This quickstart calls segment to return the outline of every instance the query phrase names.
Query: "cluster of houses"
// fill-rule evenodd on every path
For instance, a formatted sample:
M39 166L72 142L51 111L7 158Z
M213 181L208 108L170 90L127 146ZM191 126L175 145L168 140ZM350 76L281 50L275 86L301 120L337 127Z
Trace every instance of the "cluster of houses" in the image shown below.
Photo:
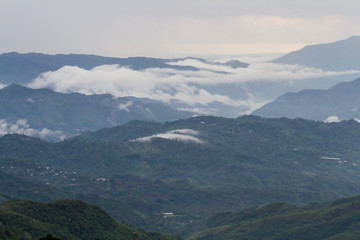
M50 185L63 184L73 186L77 186L78 184L77 171L58 171L48 166L41 166L39 163L35 162L33 167L26 166L28 167L26 169L20 166L16 166L11 164L7 166L3 166L0 168L6 172L9 172L17 176L25 175L44 182L45 184Z

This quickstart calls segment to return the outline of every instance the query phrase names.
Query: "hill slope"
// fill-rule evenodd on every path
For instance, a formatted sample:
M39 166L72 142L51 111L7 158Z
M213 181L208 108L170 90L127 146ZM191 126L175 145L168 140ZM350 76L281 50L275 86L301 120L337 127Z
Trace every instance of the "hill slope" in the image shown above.
M45 184L38 183L31 181L27 181L23 179L0 171L0 203L1 203L7 200L22 199L38 201L53 201L57 199L64 198L71 198L71 195L60 190L56 188L44 185ZM2 165L4 165L5 159L1 159ZM10 160L14 161L15 159Z
M347 39L339 41L332 43L307 46L302 49L287 54L279 58L271 61L275 63L290 64L297 64L329 71L339 71L356 70L360 70L360 36L354 36Z
M286 93L273 101L254 111L252 114L264 117L277 117L300 118L325 121L328 117L335 116L343 120L360 118L360 78L353 81L340 83L326 90L306 90L295 93Z
M358 239L360 232L359 228L360 224L360 197L341 199L332 202L317 204L312 204L302 207L298 207L283 203L275 203L260 207L255 207L234 213L224 213L215 215L208 219L207 223L210 229L198 234L188 239L195 240L216 240L221 239L225 240L236 239L275 239L279 240L284 239L343 239Z
M310 121L299 119L268 119L252 116L247 116L237 119L214 117L199 117L163 123L156 123L137 121L121 126L83 135L57 143L49 143L33 138L17 135L6 135L0 139L0 166L8 173L35 180L60 188L84 199L98 204L118 219L124 220L119 202L138 212L129 222L148 229L175 233L188 234L200 230L203 219L216 211L228 211L256 205L261 205L276 201L284 201L297 204L329 200L344 196L360 195L360 175L358 170L360 163L360 123L353 121L345 121L338 123L329 123ZM173 212L174 216L168 218L163 216L162 212Z
M47 203L40 203L29 201L18 200L4 203L0 207L0 229L9 234L19 235L26 239L37 239L50 233L58 237L65 239L103 239L134 240L138 239L151 240L157 240L161 239L166 240L175 239L175 237L142 231L137 230L128 225L116 222L108 214L98 207L94 205L90 205L77 200L59 200L55 202Z
M123 124L132 120L165 121L181 118L191 117L193 113L175 110L169 106L158 101L147 99L141 99L132 97L116 98L110 95L87 95L75 93L68 94L58 93L48 89L31 89L16 84L12 84L0 90L0 121L2 121L2 126L0 133L5 132L10 132L13 124L15 133L21 133L43 137L52 138L67 136L71 136L89 130L96 130L102 128ZM24 123L17 122L22 119L27 121Z

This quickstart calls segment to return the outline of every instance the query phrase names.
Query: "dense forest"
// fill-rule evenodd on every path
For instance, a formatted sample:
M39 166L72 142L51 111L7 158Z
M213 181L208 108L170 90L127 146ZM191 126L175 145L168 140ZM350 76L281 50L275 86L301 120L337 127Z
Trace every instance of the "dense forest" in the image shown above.
M329 202L323 203L311 204L300 207L284 203L278 202L263 206L249 208L238 212L231 212L215 214L209 218L206 222L209 229L201 233L197 234L188 239L195 240L216 240L220 239L224 240L237 239L302 239L348 239L359 239L360 197L354 197L352 198L344 198Z
M237 211L248 207L282 201L301 206L313 202L333 200L340 197L359 195L360 191L358 167L360 163L360 124L353 120L336 123L328 123L298 119L267 119L254 116L246 116L237 119L214 117L199 117L163 123L135 121L121 126L83 134L74 138L55 143L21 135L6 135L0 139L1 194L2 201L20 198L39 201L48 201L62 198L83 200L100 206L117 220L125 222L139 228L188 236L206 228L205 220L216 212Z
M45 203L41 203L29 201L18 200L16 201L10 201L3 203L0 207L0 239L24 239L28 240L35 239L69 239L78 240L83 239L136 240L140 239L147 240L174 240L179 238L170 235L154 233L137 230L126 224L117 222L108 215L105 211L94 205L90 205L78 200L59 200L55 202Z

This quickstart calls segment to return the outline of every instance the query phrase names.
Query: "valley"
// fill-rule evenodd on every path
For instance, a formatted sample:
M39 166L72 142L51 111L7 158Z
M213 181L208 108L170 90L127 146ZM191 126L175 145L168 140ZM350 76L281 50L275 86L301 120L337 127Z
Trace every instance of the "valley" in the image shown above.
M360 41L358 35L331 43L309 45L275 59L255 60L250 57L180 57L172 58L126 57L106 57L93 54L51 54L10 52L0 54L0 239L53 239L186 240L281 239L357 239L359 235L360 158L359 71L358 61Z

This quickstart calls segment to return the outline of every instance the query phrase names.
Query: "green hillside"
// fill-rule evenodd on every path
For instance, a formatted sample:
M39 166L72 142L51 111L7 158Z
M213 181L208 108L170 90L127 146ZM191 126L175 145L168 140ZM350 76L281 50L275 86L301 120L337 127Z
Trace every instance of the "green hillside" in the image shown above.
M71 195L51 186L47 186L43 184L38 182L28 181L18 177L8 174L4 173L0 171L0 203L4 202L8 200L20 199L24 199L36 201L51 201L62 198L71 198Z
M117 222L111 218L108 214L98 207L94 205L90 205L78 200L59 200L55 202L47 203L41 203L29 201L18 200L16 201L10 201L5 203L0 206L0 239L38 239L47 235L51 234L62 239L88 239L135 240L139 239L148 240L167 240L178 239L169 235L165 235L136 230L129 225Z
M217 214L211 217L207 220L207 224L210 229L197 234L189 238L189 240L219 240L248 239L275 239L279 240L294 239L310 239L314 240L319 239L348 239L358 239L360 235L360 197L346 198L326 203L318 204L312 204L300 207L283 203L275 203L260 207L254 207L237 212L232 212Z
M312 202L327 201L346 196L354 196L360 194L360 123L353 121L345 121L337 123L328 123L295 119L268 119L251 116L246 116L238 119L214 117L199 117L163 123L156 123L136 121L115 128L105 129L94 133L88 132L78 137L55 143L50 143L34 138L18 135L6 135L0 139L0 166L3 172L31 181L39 182L48 186L60 189L75 198L99 205L118 220L130 223L136 227L179 234L186 236L202 229L204 220L212 214L221 211L234 211L256 205L263 205L277 201L282 201L300 205ZM163 138L175 135L178 140ZM167 212L172 212L171 217L163 214Z

